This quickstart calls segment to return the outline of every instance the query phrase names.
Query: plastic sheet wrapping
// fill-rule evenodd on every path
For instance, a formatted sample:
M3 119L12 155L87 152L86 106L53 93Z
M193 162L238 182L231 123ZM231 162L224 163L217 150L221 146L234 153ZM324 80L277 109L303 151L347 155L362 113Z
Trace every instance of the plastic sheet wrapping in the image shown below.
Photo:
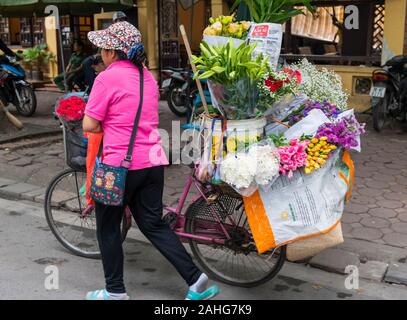
M338 150L326 165L311 175L306 175L298 169L291 180L281 176L274 182L270 192L265 192L260 189L251 196L244 199L246 213L259 254L271 249L303 239L326 233L333 229L341 218L343 211L345 199L349 194L352 188L353 164L350 159L348 151L343 152L342 159Z
M301 106L307 102L308 96L301 92L296 95L290 95L286 96L283 100L274 103L272 107L263 114L266 116L270 116L280 121L282 121L288 117L292 113L298 110Z
M284 132L285 137L289 140L297 138L302 136L303 134L313 136L317 133L319 127L326 123L331 122L328 117L324 113L324 112L318 109L313 109L306 117L301 120Z
M259 98L259 90L256 84L252 82L249 78L242 78L232 85L224 85L208 80L208 87L211 95L212 103L221 113L225 117L230 120L236 120L247 119L256 117L256 109Z

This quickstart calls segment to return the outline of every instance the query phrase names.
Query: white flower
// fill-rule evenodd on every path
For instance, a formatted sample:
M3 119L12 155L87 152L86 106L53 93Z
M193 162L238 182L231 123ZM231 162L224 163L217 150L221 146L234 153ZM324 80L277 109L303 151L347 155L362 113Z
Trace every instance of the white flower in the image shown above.
M225 182L233 186L238 189L248 188L254 180L255 172L255 165L254 167L251 158L245 153L239 153L237 154L230 154L226 156L223 160L221 164L221 179Z
M258 145L255 145L250 148L248 152L242 152L235 154L231 153L224 158L221 164L221 179L225 182L237 189L245 189L254 184L265 186L269 185L278 176L279 170L279 158L275 148L269 145L262 146Z
M260 146L262 145L256 145L251 147L249 151L249 155L253 160L254 163L256 163L256 168L255 181L258 185L262 186L266 186L273 182L274 179L278 176L279 172L279 165L280 163L278 154L275 147L268 145Z
M312 100L322 102L325 100L337 106L341 110L347 110L347 103L349 95L343 91L343 84L340 76L331 70L324 68L320 70L306 59L304 59L297 64L293 64L291 67L300 71L302 76L302 81L300 85L300 90Z
M212 25L212 27L216 32L220 32L222 31L222 27L223 27L221 22L218 21L216 22Z

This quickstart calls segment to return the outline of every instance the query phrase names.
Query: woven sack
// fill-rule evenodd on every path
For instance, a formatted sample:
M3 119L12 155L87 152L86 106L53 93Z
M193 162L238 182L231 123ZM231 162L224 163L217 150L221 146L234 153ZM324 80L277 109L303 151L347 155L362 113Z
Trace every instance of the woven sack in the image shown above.
M287 245L287 260L294 262L304 260L313 256L327 249L338 245L344 242L341 225L340 221L336 227L327 233L299 240Z

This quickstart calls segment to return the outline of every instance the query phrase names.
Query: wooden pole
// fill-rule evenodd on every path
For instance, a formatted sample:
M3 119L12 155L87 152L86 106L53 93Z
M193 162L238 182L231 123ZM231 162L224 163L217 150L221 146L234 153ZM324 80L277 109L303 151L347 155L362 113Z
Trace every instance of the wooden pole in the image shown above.
M194 75L197 71L195 64L192 61L192 53L190 45L186 31L184 25L180 25L180 30L186 49L190 62L192 69L194 73ZM207 103L204 95L202 85L200 81L197 77L196 81L198 90L201 97L201 98L205 112L205 114L209 117L210 115L208 109Z
M21 121L19 120L9 112L0 99L0 108L6 115L6 116L8 119L16 128L21 129L23 128L23 125Z

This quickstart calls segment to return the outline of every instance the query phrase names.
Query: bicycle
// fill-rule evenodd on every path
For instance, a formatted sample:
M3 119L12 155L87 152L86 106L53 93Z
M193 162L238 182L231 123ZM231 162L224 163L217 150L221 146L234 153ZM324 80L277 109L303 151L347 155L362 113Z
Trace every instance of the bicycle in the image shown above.
M244 287L251 287L259 285L273 278L279 272L285 261L286 253L286 246L273 249L263 254L258 253L245 212L242 198L238 194L226 193L212 185L207 183L202 183L195 177L195 169L188 177L181 196L175 208L169 207L164 207L163 220L167 222L183 243L188 243L195 258L204 271L212 278L227 284ZM60 243L71 252L82 257L93 258L101 258L96 236L95 212L94 207L86 202L86 167L72 160L73 156L85 152L85 146L81 140L80 133L63 125L63 135L66 163L70 168L58 174L50 183L46 192L44 207L46 218L51 230ZM123 242L132 224L132 214L127 207L123 215L121 228ZM196 188L196 193L187 209L183 210L192 187Z

